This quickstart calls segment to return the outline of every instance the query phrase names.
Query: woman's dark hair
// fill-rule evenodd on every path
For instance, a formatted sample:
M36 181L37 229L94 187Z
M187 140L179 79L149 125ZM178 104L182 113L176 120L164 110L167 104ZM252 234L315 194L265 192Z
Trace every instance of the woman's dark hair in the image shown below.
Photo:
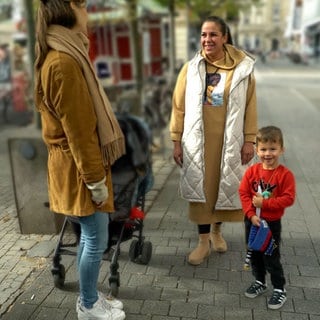
M220 25L220 31L221 31L223 36L227 35L227 44L229 44L233 45L233 40L231 35L229 26L226 23L223 19L218 16L209 16L204 20L202 24L203 24L206 22L213 22L219 25Z
M62 0L41 0L39 6L37 14L36 31L36 40L35 51L36 55L35 64L35 69L39 70L41 67L49 50L48 46L46 42L46 37L47 31L49 26L54 24L63 26L67 28L71 28L75 26L76 22L76 17L74 11L71 9L70 2Z

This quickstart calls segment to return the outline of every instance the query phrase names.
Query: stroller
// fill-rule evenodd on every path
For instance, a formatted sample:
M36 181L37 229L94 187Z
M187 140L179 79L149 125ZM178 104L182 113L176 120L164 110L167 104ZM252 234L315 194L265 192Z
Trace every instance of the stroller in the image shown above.
M151 136L149 128L140 118L127 114L115 114L125 137L126 147L126 153L113 164L112 169L112 175L114 198L115 212L109 215L109 230L108 245L103 258L110 260L110 266L109 287L111 296L117 296L120 284L120 280L118 258L120 254L120 246L122 242L127 241L133 238L129 248L129 257L132 262L143 264L148 264L152 255L152 242L146 241L143 235L143 223L145 216L144 210L145 194L153 187L153 180L151 156L150 152ZM58 243L53 256L53 263L51 271L53 278L55 287L63 288L65 280L66 271L64 266L61 262L61 255L76 255L76 248L80 239L81 229L77 217L71 217L67 216L64 220L62 228L59 235ZM64 243L63 239L68 226L71 226L76 238L74 242Z

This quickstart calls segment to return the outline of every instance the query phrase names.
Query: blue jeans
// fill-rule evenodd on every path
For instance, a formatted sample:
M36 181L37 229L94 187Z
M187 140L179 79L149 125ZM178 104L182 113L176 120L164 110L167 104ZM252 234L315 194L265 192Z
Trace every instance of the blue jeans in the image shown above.
M107 247L108 241L108 231L109 217L107 213L97 212L89 216L79 218L79 222L81 227L81 235L78 249L77 264L79 275L80 294L81 304L87 308L92 308L93 304L98 300L97 283L103 254Z

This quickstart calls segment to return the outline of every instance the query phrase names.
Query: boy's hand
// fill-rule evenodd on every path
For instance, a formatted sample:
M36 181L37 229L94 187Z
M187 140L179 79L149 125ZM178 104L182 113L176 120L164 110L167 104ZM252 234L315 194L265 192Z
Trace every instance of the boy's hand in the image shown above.
M260 227L260 218L257 216L255 215L251 217L251 223L256 226L259 227Z
M254 207L258 208L262 208L263 199L264 199L260 193L258 193L254 196L253 197L252 202L254 206Z

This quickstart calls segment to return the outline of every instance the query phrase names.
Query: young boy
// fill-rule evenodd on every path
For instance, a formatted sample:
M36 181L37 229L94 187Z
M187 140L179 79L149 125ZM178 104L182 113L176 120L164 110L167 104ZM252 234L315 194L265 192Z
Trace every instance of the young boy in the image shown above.
M282 265L280 259L281 221L285 208L290 206L294 203L295 197L295 181L293 173L287 168L279 163L279 158L284 152L283 138L281 130L274 126L268 126L260 129L257 134L256 141L256 152L260 162L253 165L247 169L240 185L239 189L239 193L245 217L246 242L248 239L251 225L260 226L261 219L266 220L272 233L274 241L274 250L270 256L259 251L253 251L251 258L252 273L255 278L255 282L246 290L245 296L249 298L254 298L266 292L267 288L266 281L266 271L270 273L271 281L273 288L273 293L268 302L268 308L273 309L278 309L282 307L286 300L285 279ZM260 218L256 213L256 208L260 208ZM262 188L258 194L258 186Z

